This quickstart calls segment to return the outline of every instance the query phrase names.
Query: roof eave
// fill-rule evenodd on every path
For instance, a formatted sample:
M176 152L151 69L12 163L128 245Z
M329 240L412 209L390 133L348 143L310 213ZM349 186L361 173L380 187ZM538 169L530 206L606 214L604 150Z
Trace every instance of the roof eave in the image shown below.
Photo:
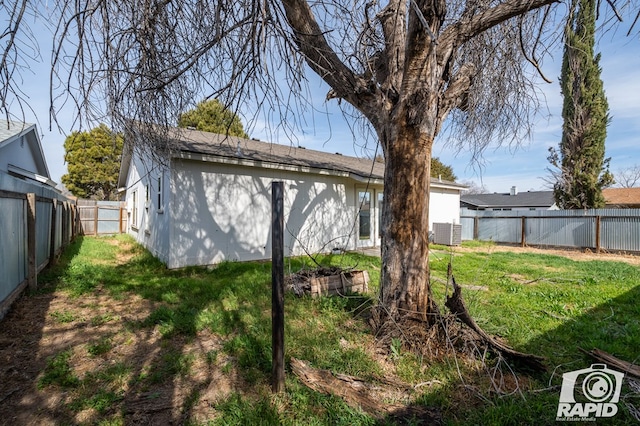
M362 176L356 173L347 171L292 164L262 160L257 160L238 157L232 157L186 151L181 151L173 156L183 160L210 162L221 164L238 165L252 167L257 167L267 169L298 172L303 173L311 173L339 177L350 178L359 182L369 182L375 184L382 184L382 178Z
M26 170L8 163L8 172L16 176L23 178L27 178L54 188L56 187L56 183L49 178L48 176L44 176L37 173Z

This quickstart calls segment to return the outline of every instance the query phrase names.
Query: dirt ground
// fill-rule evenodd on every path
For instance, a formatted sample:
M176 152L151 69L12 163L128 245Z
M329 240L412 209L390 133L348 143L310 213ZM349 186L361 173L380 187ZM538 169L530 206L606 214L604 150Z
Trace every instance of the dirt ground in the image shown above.
M247 392L247 386L234 373L233 360L222 356L212 359L205 355L218 352L223 343L219 337L206 332L199 332L196 337L187 341L182 338L162 339L157 329L136 326L156 308L154 304L135 295L122 300L117 300L100 291L74 299L62 292L46 293L20 298L0 324L0 425L28 425L91 424L100 419L108 418L128 424L182 424L187 419L198 421L215 418L214 403L236 391ZM71 408L82 391L58 386L39 386L39 381L52 357L66 350L70 351L69 365L73 368L72 373L81 380L95 376L96 386L100 386L99 372L114 370L119 366L128 366L116 393L116 401L105 408L81 405ZM494 246L489 248L456 248L456 251L488 251L535 252L565 256L575 260L608 260L640 265L640 257L622 254L598 254L578 251L537 249L506 246ZM193 361L188 374L172 374L168 380L162 380L150 387L147 381L135 379L150 375L162 368L168 355L176 352L186 356ZM112 348L107 355L90 355L90 345L106 340Z
M633 265L640 265L640 254L622 253L610 253L603 251L597 253L588 249L585 250L554 248L522 247L513 245L496 245L488 247L475 247L471 248L463 247L456 247L455 252L476 252L480 251L489 253L496 252L529 253L545 254L561 256L577 261L597 261L595 260L623 262Z
M206 356L217 352L222 346L221 339L206 331L199 332L194 338L187 340L180 336L163 340L157 328L141 327L140 323L156 308L155 304L136 295L118 301L99 289L92 293L73 298L61 291L20 297L0 324L0 425L31 425L96 424L99 420L110 419L116 423L154 425L184 424L187 419L204 422L217 416L212 403L246 387L235 375L236 368L228 368L234 361L221 355L213 359ZM82 381L81 389L39 384L47 365L53 357L64 351L70 351L69 363L73 375ZM177 355L191 362L188 374L182 374L166 362ZM107 354L91 354L91 348L105 341L111 347ZM116 402L102 405L96 395L110 395ZM145 379L155 374L160 378L156 381ZM110 379L101 379L101 375L110 375Z

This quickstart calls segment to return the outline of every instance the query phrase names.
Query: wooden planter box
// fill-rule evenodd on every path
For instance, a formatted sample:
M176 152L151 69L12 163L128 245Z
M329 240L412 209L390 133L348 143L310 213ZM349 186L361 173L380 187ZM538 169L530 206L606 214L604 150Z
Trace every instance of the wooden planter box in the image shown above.
M313 277L310 278L310 293L312 297L321 296L352 293L364 293L368 292L368 287L369 277L367 271L353 271L349 272L344 272L336 275Z

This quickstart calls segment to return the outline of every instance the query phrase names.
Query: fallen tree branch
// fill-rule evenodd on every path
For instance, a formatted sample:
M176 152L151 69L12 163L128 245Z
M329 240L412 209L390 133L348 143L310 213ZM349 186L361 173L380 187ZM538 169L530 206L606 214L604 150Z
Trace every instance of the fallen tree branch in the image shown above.
M440 413L436 410L424 407L391 403L386 403L380 395L382 390L380 386L366 382L356 377L342 374L335 374L328 370L318 369L312 367L306 362L292 357L290 364L292 371L306 386L315 391L326 394L337 396L344 400L351 407L360 409L378 420L382 420L387 417L425 420L429 424L438 423L441 419ZM402 387L408 387L404 383Z
M626 373L637 378L640 378L640 366L635 365L628 362L620 359L606 352L599 349L595 348L590 351L587 351L581 348L579 348L581 351L597 360Z
M509 358L523 363L527 366L535 370L545 370L543 363L545 358L540 356L519 352L504 344L488 334L477 325L469 313L467 309L461 294L461 287L455 281L453 275L450 275L452 285L454 290L452 295L447 297L445 305L459 320L470 328L480 336L492 349Z

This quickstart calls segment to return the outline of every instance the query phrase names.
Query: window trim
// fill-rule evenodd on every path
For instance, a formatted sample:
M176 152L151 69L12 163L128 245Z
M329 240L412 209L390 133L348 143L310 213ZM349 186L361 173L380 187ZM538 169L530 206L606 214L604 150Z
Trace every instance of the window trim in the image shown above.
M132 214L131 221L131 229L138 231L138 189L137 189L132 192L132 207L131 216Z

